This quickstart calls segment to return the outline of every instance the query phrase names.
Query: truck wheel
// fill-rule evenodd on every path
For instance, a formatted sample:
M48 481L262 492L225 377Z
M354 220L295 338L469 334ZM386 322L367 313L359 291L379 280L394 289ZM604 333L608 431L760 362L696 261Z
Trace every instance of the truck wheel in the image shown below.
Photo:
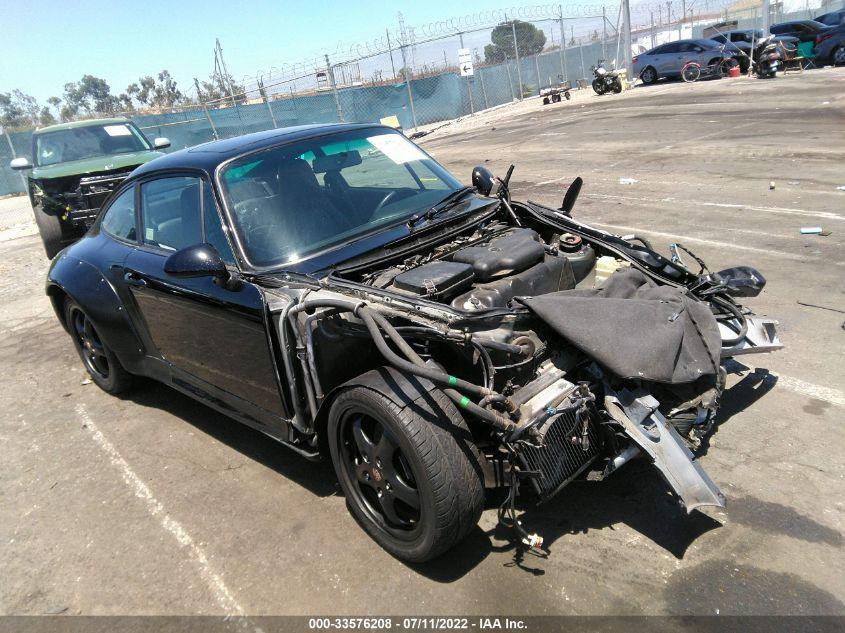
M439 390L412 377L407 380L418 385L417 393L409 394L395 381L373 373L372 385L350 387L337 396L330 410L327 431L332 460L351 513L375 541L393 555L408 562L428 561L442 554L465 538L477 523L483 509L484 497L483 481L469 430L454 404Z
M34 211L35 220L47 257L51 260L61 250L62 246L63 234L60 220L57 216L44 213L41 209L36 208Z
M93 382L107 393L117 394L127 390L133 384L133 376L123 368L116 356L101 339L93 323L85 312L75 301L68 299L65 305L65 322L70 333L78 353Z

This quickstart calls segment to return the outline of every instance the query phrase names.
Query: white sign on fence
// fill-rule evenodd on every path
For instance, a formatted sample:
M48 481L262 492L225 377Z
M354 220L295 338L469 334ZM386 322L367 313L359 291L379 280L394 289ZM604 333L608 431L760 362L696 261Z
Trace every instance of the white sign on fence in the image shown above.
M458 49L458 63L461 76L472 76L474 73L473 63L471 49L467 48Z

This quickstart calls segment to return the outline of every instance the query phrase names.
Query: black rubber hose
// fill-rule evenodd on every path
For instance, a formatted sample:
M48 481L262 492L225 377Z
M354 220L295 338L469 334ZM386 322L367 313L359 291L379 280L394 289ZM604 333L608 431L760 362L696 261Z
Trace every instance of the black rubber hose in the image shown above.
M421 376L445 387L443 392L462 408L487 421L497 429L507 432L512 431L516 426L513 422L503 416L482 408L449 386L458 387L482 397L489 395L498 395L490 389L467 382L428 366L383 316L369 309L362 303L333 299L320 299L300 303L289 311L288 318L293 318L295 314L301 311L322 307L330 307L351 312L361 318L370 333L377 348L389 362L411 374ZM385 333L412 362L404 360L391 350L379 329L380 324L383 328Z
M506 432L511 432L516 426L513 422L503 416L482 408L455 390L446 385L457 386L462 383L468 385L476 392L483 390L489 393L483 395L500 395L490 394L488 390L451 376L427 366L419 356L390 325L383 316L366 308L358 309L358 315L364 322L370 332L377 347L389 362L411 374L420 375L442 385L444 393L460 407L482 419L487 421L497 429ZM406 361L394 353L386 343L379 329L379 325L385 326L385 332L390 338L413 362Z
M748 329L748 325L746 317L742 314L741 310L733 302L723 299L718 296L712 296L711 301L717 304L730 312L740 320L741 324L740 330L736 338L730 339L722 339L722 346L730 347L740 343L746 336Z
M425 363L425 362L417 353L381 314L367 308L358 309L358 316L364 319L366 325L365 315L370 318L375 326L375 330L368 328L376 341L377 347L381 342L390 356L380 349L386 357L399 361L407 371L420 375L436 383L471 393L482 398L493 393L490 389L480 386L450 375ZM395 354L384 342L377 327L380 327L409 360L405 360Z

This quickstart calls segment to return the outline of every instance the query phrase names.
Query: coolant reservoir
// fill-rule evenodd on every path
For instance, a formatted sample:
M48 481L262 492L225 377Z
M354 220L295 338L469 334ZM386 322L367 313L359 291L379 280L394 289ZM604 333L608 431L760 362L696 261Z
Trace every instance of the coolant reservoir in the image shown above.
M629 262L617 259L611 256L602 256L597 259L595 269L595 276L594 287L598 287L615 271L622 267L629 267L630 263Z

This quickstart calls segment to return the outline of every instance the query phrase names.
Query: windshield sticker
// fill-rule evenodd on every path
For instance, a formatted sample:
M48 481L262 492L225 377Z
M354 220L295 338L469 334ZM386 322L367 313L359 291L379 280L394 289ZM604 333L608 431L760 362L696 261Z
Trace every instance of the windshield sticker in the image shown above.
M418 148L412 143L408 141L403 137L397 134L384 134L366 138L370 143L387 156L396 164L402 164L416 160L426 160L427 156Z
M103 128L108 135L113 137L122 136L131 136L131 132L126 125L107 125Z

